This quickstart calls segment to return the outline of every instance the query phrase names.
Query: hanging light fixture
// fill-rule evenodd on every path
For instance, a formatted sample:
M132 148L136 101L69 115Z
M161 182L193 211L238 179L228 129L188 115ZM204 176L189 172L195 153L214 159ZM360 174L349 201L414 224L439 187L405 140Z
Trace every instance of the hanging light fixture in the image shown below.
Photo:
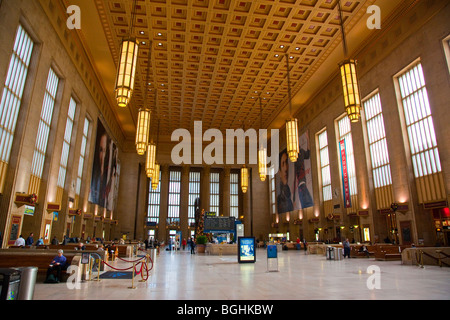
M129 37L124 39L121 45L118 69L116 77L115 91L116 95L116 99L119 107L127 107L128 104L131 98L134 87L138 54L139 44L138 40L132 36L133 34L135 16L136 6L136 0L135 0L133 5L130 32Z
M156 171L156 163L157 165L156 158L156 154L157 144L153 143L153 139L148 145L147 150L147 156L145 164L145 170L147 174L147 178L148 176L153 181L155 177ZM157 142L158 144L159 138L159 120L158 123Z
M258 151L258 164L260 180L264 182L266 178L267 172L267 148L264 147L262 143L260 143L260 147ZM259 99L260 101L260 127L262 130L262 110L261 95Z
M266 178L267 172L267 149L262 147L261 147L258 152L258 156L259 172L260 180L264 182Z
M248 189L249 181L249 174L248 169L244 164L242 168L241 169L241 188L243 193L246 193Z
M151 185L153 190L157 190L159 184L160 170L160 165L157 163L155 163L155 167L153 175L151 179L152 179Z
M147 147L146 162L146 167L145 165L146 173L148 178L152 178L153 176L154 171L155 167L156 149L156 144L153 143L153 141L149 143Z
M144 155L147 149L148 139L149 141L150 124L150 120L151 114L150 110L146 108L143 108L139 110L138 117L136 137L136 145L137 153L140 155Z
M287 53L286 54L287 69L288 91L289 106L290 114L290 118L286 122L286 126L287 150L289 158L291 162L296 162L298 158L299 150L298 124L298 120L292 117L292 102L291 91L290 76L289 61L289 57Z
M360 118L361 111L361 107L360 94L357 76L356 67L357 61L352 59L347 59L348 52L343 23L342 11L341 10L340 1L338 1L338 7L339 11L341 32L342 32L345 60L339 64L340 70L343 89L344 103L347 114L351 122L358 122Z
M245 164L244 164L242 168L241 169L241 188L243 193L246 193L248 189L249 183L249 171ZM244 120L243 129L245 133L245 122Z
M137 124L136 129L136 137L135 141L137 153L140 155L144 155L147 149L149 139L151 119L151 111L146 107L139 109ZM148 58L148 62L146 78L146 84L149 80L149 76L151 55L151 51L149 48ZM148 104L147 103L147 94L144 95L144 105Z
M155 190L157 189L159 184L160 170L160 164L157 163L156 158L156 151L155 153L154 164L153 171L152 175L151 180L152 189ZM159 143L159 130L160 122L158 119L157 138L157 143L155 149L155 151L158 147Z

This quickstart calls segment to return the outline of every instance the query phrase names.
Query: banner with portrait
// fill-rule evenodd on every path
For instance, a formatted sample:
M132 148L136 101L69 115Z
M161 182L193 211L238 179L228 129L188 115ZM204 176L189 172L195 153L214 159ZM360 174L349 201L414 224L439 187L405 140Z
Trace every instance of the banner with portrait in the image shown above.
M314 206L313 195L311 163L309 137L308 131L307 131L299 137L299 150L300 150L297 161L294 163L289 160L287 148L280 152L279 157L279 170L275 177L277 198L277 213L283 213L307 208Z
M91 185L89 197L89 201L111 211L115 209L117 200L120 171L120 162L118 158L118 149L116 145L107 133L101 121L98 121L94 158L92 173Z

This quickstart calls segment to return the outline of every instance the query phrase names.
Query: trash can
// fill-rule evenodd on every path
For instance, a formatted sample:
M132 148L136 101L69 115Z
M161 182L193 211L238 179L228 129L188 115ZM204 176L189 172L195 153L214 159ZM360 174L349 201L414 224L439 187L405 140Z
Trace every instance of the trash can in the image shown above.
M0 268L0 300L18 300L18 294L21 278L21 274L19 270L10 268Z
M157 249L155 248L149 248L148 250L147 248L147 253L148 253L150 258L153 263L154 266L156 261Z
M329 246L327 248L326 254L327 260L335 260L335 249L336 248Z
M343 260L344 256L343 258L343 248L336 248L335 251L335 260Z
M17 268L13 268L19 271L21 275L20 283L17 300L33 300L34 292L35 285L38 272L38 268L36 267L21 267Z

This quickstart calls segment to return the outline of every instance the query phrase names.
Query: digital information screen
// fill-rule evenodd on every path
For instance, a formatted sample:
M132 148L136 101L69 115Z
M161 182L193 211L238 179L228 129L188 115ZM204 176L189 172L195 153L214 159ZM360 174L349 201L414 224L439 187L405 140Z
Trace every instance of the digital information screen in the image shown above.
M238 262L241 263L253 263L256 261L255 246L255 238L253 237L239 237L238 240Z

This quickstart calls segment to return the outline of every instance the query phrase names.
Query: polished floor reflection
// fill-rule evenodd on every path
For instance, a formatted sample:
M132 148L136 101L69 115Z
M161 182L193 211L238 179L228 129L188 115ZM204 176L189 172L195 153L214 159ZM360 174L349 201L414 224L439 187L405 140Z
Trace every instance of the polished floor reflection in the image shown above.
M400 261L377 261L372 258L356 258L339 261L330 261L321 255L305 255L303 251L283 251L278 254L278 266L271 259L268 267L267 254L264 249L257 249L257 263L247 264L238 264L236 256L215 256L200 254L191 255L188 250L180 252L162 251L157 257L150 277L147 282L139 282L141 277L137 276L134 283L135 289L130 289L132 281L128 279L103 279L99 282L89 281L81 283L79 289L69 288L66 283L52 284L36 283L34 300L218 300L323 300L327 299L336 300L357 299L380 300L412 299L431 300L450 298L450 268L440 268L436 266L419 267L402 265ZM111 265L120 270L128 268L133 264L117 260Z

